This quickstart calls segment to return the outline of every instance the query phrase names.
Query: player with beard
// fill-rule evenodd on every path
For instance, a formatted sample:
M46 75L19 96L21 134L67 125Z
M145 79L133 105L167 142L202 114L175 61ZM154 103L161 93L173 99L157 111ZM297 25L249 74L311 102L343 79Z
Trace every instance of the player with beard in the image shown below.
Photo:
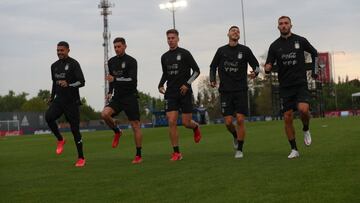
M113 43L116 54L117 55L113 57L108 61L109 75L105 78L109 81L110 85L109 91L107 97L111 101L104 108L101 115L103 119L114 132L114 137L112 147L115 148L118 146L120 136L122 135L122 131L116 126L113 116L117 115L123 110L127 116L134 133L134 136L136 148L136 155L132 162L134 164L138 164L142 162L142 156L141 152L142 146L142 139L140 117L137 86L137 60L126 54L125 51L127 47L126 42L124 38L119 37L114 39Z
M312 141L309 129L310 115L309 109L310 93L308 89L307 82L304 51L305 51L311 54L313 66L312 67L312 77L317 78L317 58L318 54L316 49L305 38L291 32L292 25L290 17L286 16L281 16L278 20L278 27L281 36L270 45L265 66L265 71L269 74L275 62L278 69L278 77L280 85L280 94L285 126L285 131L291 147L291 151L288 157L290 159L299 157L299 153L296 145L295 136L295 130L293 124L294 111L299 111L301 120L303 125L304 142L306 146L310 146Z
M227 129L232 135L234 139L235 158L243 158L243 147L245 136L245 117L248 113L247 101L248 93L247 76L253 79L259 74L259 64L249 47L239 44L238 42L240 38L240 29L236 26L231 26L227 35L229 39L228 44L219 48L216 53L210 65L210 85L215 88L217 86L216 77L217 70L218 70L220 82L219 88L221 104L221 110L224 117L224 121ZM249 63L252 68L249 75L247 73ZM237 129L233 123L233 117L236 117Z
M70 124L71 131L73 135L78 154L78 159L74 166L79 167L83 167L86 163L83 153L83 148L82 137L79 130L80 118L80 112L79 105L81 105L79 92L79 88L85 86L85 80L79 63L68 55L70 51L68 42L61 41L57 45L57 54L59 59L51 65L52 87L51 96L49 100L49 107L45 114L46 121L49 127L57 139L57 147L56 152L59 156L63 152L63 148L66 141L64 137L60 134L56 121L60 116L64 114L66 119Z

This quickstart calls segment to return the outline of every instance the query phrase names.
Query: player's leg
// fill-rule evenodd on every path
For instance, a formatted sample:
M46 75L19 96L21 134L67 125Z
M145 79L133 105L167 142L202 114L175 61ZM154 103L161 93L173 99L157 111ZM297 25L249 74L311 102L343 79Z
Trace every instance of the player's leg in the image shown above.
M49 127L54 134L58 141L62 141L63 139L62 135L60 134L56 120L63 114L63 110L60 105L61 104L53 103L49 106L49 107L45 114L45 119Z
M114 136L112 144L113 149L114 148L118 146L120 135L121 137L122 132L116 125L116 124L112 116L120 111L119 108L120 103L117 102L113 100L112 99L108 105L104 107L103 111L101 112L101 116L102 118L109 127L110 128L114 131Z
M135 164L143 162L142 161L142 152L141 154L142 146L142 140L141 125L139 120L132 120L134 121L130 121L131 126L133 130L135 143L136 147L136 154L134 160L131 162Z
M248 106L247 91L240 91L242 92L234 93L232 97L232 101L231 101L234 107L233 112L236 112L237 132L237 141L238 143L236 151L235 158L242 158L243 156L243 147L245 139L246 132L245 129L245 117L248 113Z
M60 104L54 103L52 103L49 107L45 114L45 119L49 127L57 139L57 145L56 152L57 154L61 154L63 152L63 148L66 141L63 137L59 131L58 126L56 122L57 119L63 114L63 110Z
M124 99L124 109L125 113L127 116L131 126L134 134L134 138L136 149L136 154L134 159L132 162L133 164L137 164L142 162L142 156L141 152L142 148L142 136L140 119L140 115L138 101L137 97L133 96L127 97L129 98Z
M285 131L289 142L291 147L291 152L288 157L290 159L294 158L299 157L299 153L297 148L295 136L295 130L293 124L293 110L291 109L285 112L284 113L284 117Z
M281 106L281 110L283 114L284 122L284 126L285 132L291 148L291 151L288 157L289 159L295 158L299 156L299 154L296 143L295 134L295 130L293 125L294 111L297 110L297 106L296 89L292 87L287 87L289 88L280 88Z
M178 111L167 111L166 114L168 120L169 128L169 132L171 144L173 148L174 152L171 159L173 161L181 160L182 158L179 148L179 137L177 129Z
M173 148L173 152L170 160L173 161L181 160L182 158L179 147L179 135L177 129L178 112L179 112L181 99L176 95L171 95L165 94L165 109L169 127L169 133L171 144Z
M78 159L75 165L75 166L79 167L83 167L85 164L85 159L83 151L83 146L82 135L81 135L79 127L80 123L80 108L78 104L72 104L64 107L65 109L64 113L67 120L70 124L71 131L73 135L75 143L77 150L78 155Z
M234 149L237 149L238 145L236 128L233 122L234 109L231 102L232 98L232 96L231 94L227 94L221 93L220 95L220 99L221 111L224 119L224 123L227 129L231 134L233 137L233 143Z
M310 99L310 93L307 87L308 86L303 86L299 88L297 97L298 99L298 109L303 126L304 142L306 146L310 146L312 141L310 132L309 127L310 119L311 117L309 109L310 109L309 103Z
M189 129L192 129L194 134L194 139L195 143L199 143L201 139L201 134L199 124L193 120L192 119L192 113L182 113L182 123L184 126L185 127Z
M183 126L189 129L192 129L193 131L193 135L195 143L199 143L201 139L201 135L200 128L199 124L192 119L193 103L192 94L193 93L189 92L187 94L181 97L180 106L180 107L182 111L182 122Z
M236 151L238 152L235 154L235 158L242 158L243 156L243 146L245 138L246 133L245 128L245 116L246 115L237 113L236 115L237 127L237 139L238 145Z

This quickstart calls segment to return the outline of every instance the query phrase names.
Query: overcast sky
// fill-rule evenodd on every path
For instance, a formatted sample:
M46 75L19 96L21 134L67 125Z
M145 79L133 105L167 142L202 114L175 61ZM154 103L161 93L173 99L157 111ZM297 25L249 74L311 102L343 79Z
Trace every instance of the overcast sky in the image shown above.
M103 50L102 43L103 21L98 8L99 0L0 0L0 95L6 95L10 89L17 93L24 92L30 93L30 97L35 96L40 89L51 89L50 65L57 60L56 45L58 41L64 40L70 43L70 56L76 59L80 62L86 81L86 86L82 88L80 92L96 110L101 110L103 106ZM246 45L250 47L258 59L267 52L269 46L279 35L277 28L277 18L282 15L287 15L292 18L293 32L307 38L319 52L328 51L338 52L343 51L346 55L339 53L335 54L335 74L344 78L346 74L351 79L360 77L360 0L304 0L300 1L282 0L244 0L246 35ZM167 0L112 0L115 6L109 19L110 29L112 38L119 36L126 38L128 46L126 52L138 60L138 90L158 97L157 86L161 76L160 56L168 50L166 40L165 31L172 27L172 21L171 12L164 10L160 10L158 5ZM188 7L176 10L176 26L180 33L180 46L186 48L192 53L200 68L202 76L208 75L210 62L217 48L227 43L227 30L232 25L237 25L242 28L241 0L188 0ZM194 90L198 86L195 81ZM113 48L110 55L114 55ZM243 31L241 40L243 44Z

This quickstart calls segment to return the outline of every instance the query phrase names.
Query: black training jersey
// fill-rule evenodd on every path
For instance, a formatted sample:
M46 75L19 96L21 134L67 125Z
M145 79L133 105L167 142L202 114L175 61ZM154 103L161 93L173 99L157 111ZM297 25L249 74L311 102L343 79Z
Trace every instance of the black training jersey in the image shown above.
M109 94L110 94L114 93L113 97L117 98L121 98L121 97L133 94L137 94L137 60L132 57L126 54L125 54L121 56L115 56L113 57L108 61L109 73L111 75L114 77L114 81L109 83Z
M304 51L305 51L311 54L312 61L313 65L313 74L317 72L316 68L317 64L317 50L308 42L306 38L299 36L295 34L291 34L288 38L280 37L272 43L269 49L266 64L274 65L275 61L278 68L278 76L279 82L281 87L287 87L297 85L306 84L307 82Z
M80 104L79 88L85 86L85 80L79 63L74 59L70 57L66 57L68 58L58 60L51 65L51 72L53 84L52 86L51 99L56 102L67 103L76 103ZM57 82L64 79L68 83L68 87L61 87Z
M199 68L193 57L189 51L185 49L179 47L173 50L170 50L163 54L161 58L162 69L163 73L160 82L158 86L159 88L164 86L165 82L167 82L166 94L176 93L180 92L180 86L185 85L189 87L191 92L191 85L194 80L199 76L200 72ZM192 74L190 73L192 69Z
M247 73L248 63L256 74L256 76L259 72L259 64L256 58L252 52L248 47L243 45L237 44L236 46L232 46L228 45L223 46L218 49L211 63L210 68L210 82L216 82L216 73L218 69L219 78L220 78L219 92L234 92L238 91L247 90Z

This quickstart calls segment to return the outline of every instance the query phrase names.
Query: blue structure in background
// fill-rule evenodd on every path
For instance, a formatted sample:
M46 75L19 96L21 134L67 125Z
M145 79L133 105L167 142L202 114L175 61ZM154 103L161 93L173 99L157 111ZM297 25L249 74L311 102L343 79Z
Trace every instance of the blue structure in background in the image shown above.
M194 108L192 114L192 119L200 124L207 124L208 122L208 117L207 113L206 108L200 107L198 108ZM168 122L166 116L166 112L163 110L159 111L154 111L152 112L153 116L152 122L154 127L164 126L168 126ZM182 125L182 116L181 112L179 112L179 116L177 122L178 125Z

